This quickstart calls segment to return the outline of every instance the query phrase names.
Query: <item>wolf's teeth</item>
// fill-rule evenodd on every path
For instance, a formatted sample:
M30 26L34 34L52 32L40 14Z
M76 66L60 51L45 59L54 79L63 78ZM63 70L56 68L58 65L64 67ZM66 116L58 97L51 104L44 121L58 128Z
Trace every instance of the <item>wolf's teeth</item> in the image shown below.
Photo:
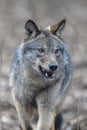
M46 77L48 77L48 74L46 72Z
M54 77L55 74L51 75Z

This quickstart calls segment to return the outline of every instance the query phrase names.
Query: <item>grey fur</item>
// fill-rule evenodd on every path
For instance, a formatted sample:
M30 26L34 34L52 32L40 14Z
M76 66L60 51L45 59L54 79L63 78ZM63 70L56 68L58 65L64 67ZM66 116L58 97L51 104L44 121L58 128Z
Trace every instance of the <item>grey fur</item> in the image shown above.
M10 73L10 84L13 98L18 114L22 129L24 130L28 130L26 124L28 124L29 128L34 129L34 127L31 119L35 117L35 113L30 111L36 110L39 116L39 118L36 124L36 129L39 130L49 130L52 126L52 122L53 124L56 115L60 107L60 105L64 98L69 87L69 84L71 80L72 74L72 66L70 54L65 43L60 36L58 36L49 30L38 30L40 29L35 30L37 26L35 25L35 29L34 27L34 22L30 21L27 22L33 23L27 26L26 31L27 31L26 35L28 36L27 40L18 45L13 60ZM40 66L46 70L49 70L49 65L50 63L54 63L58 65L58 67L56 71L51 73L52 72L50 72L48 77L45 76L48 74L42 74L40 71L39 66ZM35 101L35 107L31 104ZM51 74L53 77L49 78ZM31 26L33 25L33 27L28 28ZM35 35L34 36L34 31L35 31ZM33 116L31 116L31 112ZM29 116L28 115L27 113L29 113ZM58 30L61 31L63 30Z

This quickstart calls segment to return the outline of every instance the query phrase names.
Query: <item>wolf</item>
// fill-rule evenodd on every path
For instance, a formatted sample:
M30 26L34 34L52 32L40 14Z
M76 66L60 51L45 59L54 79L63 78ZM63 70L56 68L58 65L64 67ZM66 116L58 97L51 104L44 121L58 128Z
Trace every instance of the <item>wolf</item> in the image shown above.
M61 123L59 119L59 113L62 109L62 104L66 94L67 94L71 79L72 79L72 63L69 50L68 50L67 46L62 37L62 32L64 28L66 23L66 19L62 20L56 24L47 28L38 28L38 27L34 21L30 20L28 20L25 24L25 36L23 42L22 42L17 46L12 63L10 71L10 85L12 96L18 115L21 127L22 130L48 130L53 129L51 130L56 130L60 129L60 125ZM62 121L62 117L60 116L61 117L61 121Z

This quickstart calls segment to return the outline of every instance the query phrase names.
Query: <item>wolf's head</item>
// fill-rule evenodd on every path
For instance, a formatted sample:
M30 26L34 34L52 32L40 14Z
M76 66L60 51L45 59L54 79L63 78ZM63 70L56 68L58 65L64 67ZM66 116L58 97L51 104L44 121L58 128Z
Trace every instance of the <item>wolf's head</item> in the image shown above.
M28 70L33 74L35 74L40 77L47 79L55 79L53 78L58 77L58 75L64 71L65 71L65 67L69 64L70 56L69 58L69 53L65 44L63 40L62 39L61 35L63 30L65 26L66 21L65 19L55 25L50 27L50 28L40 30L32 20L28 20L25 25L26 33L26 37L22 45L22 58L24 66L27 67L27 72Z

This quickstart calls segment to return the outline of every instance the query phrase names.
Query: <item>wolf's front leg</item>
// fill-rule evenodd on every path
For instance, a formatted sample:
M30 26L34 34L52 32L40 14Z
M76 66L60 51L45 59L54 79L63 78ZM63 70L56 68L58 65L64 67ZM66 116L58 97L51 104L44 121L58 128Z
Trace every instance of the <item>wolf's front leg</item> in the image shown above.
M24 105L20 103L13 92L12 91L12 95L15 106L18 114L19 120L21 124L21 130L32 130L31 126L29 122L29 120L27 116L26 110Z
M37 126L37 130L50 130L52 127L54 121L55 115L55 111L51 106L50 101L49 103L47 95L43 94L43 95L37 97L37 102L38 108L39 118Z

